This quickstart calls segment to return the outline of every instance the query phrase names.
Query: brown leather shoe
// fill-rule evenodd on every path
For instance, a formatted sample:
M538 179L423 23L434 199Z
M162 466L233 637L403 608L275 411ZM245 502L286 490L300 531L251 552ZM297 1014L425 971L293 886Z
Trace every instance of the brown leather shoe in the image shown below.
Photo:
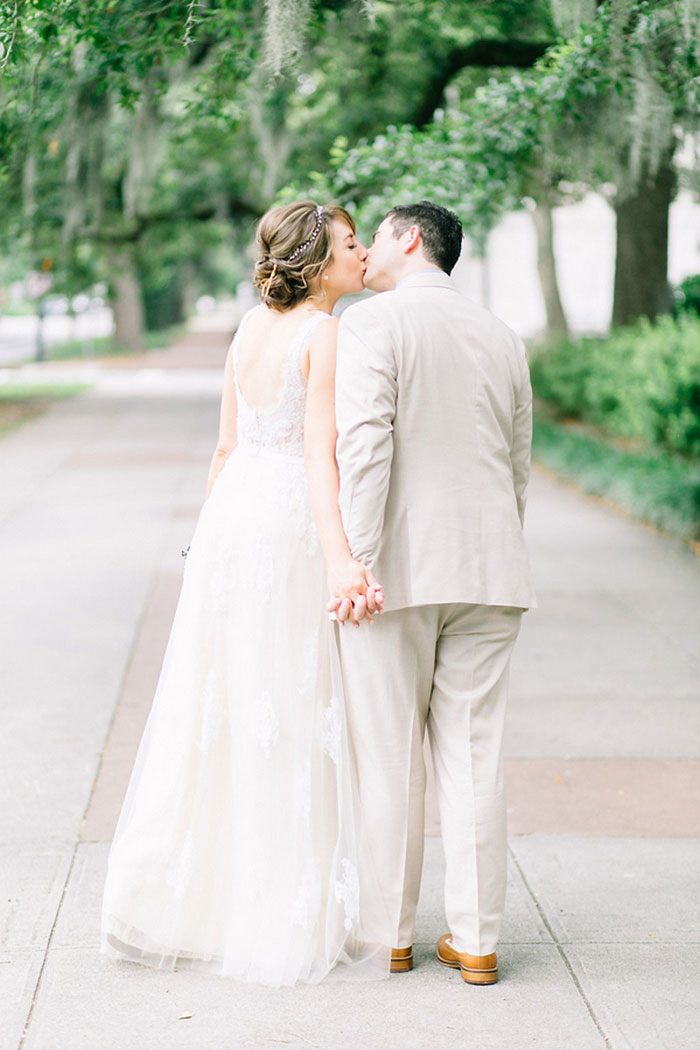
M441 964L453 968L460 969L463 980L467 983L477 985L486 985L495 984L498 980L497 957L495 953L483 956L476 956L459 952L452 946L452 935L448 933L442 936L437 943L436 950L436 958Z
M401 973L413 970L413 962L412 945L405 948L394 948L391 952L391 956L390 973Z

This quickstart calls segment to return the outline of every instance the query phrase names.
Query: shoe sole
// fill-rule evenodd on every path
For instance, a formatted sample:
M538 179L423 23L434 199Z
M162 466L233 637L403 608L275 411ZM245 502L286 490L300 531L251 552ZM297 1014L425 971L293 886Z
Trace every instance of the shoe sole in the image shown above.
M451 960L444 958L436 949L436 958L438 962L447 967L460 970L463 981L476 986L491 985L497 983L498 979L498 972L497 968L488 970L475 970L464 967L456 960Z
M413 956L406 958L392 960L390 966L390 974L409 972L413 969Z

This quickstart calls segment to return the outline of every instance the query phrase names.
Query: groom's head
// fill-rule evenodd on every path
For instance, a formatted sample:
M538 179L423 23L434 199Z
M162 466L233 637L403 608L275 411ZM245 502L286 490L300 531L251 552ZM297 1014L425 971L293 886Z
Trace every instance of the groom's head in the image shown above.
M435 268L450 274L460 254L463 234L460 220L450 210L426 200L414 204L398 206L390 210L374 235L367 259L367 268L364 279L366 286L376 291L390 290L401 278L416 271Z

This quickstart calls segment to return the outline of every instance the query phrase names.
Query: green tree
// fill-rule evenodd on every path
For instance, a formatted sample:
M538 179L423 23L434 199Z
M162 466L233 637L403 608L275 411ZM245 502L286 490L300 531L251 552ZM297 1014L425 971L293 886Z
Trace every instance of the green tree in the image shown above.
M332 168L326 180L330 188L377 214L399 195L429 195L455 208L479 246L496 220L526 197L532 199L538 238L538 260L550 330L564 329L565 322L557 289L551 229L551 207L571 196L572 187L614 185L617 226L617 253L613 322L622 324L639 315L652 317L671 308L667 276L668 213L677 179L674 157L684 133L698 131L699 98L700 4L697 0L617 0L616 5L561 3L555 5L560 28L573 34L550 49L529 71L512 73L450 100L440 118L427 127L390 127L373 140L352 146L340 141L332 157ZM573 11L586 21L576 29Z
M181 301L192 285L183 278L210 264L212 249L225 236L230 212L256 212L237 192L232 179L224 177L237 126L218 120L198 111L197 80L219 51L233 48L256 30L254 5L238 3L220 7L192 3L140 4L131 0L87 5L69 0L52 4L36 1L14 5L10 20L0 25L0 40L5 66L2 84L2 149L0 167L6 205L0 227L5 245L22 249L36 267L39 260L50 260L57 287L70 292L99 278L107 278L113 291L117 342L131 346L141 345L143 334L143 293L160 300L161 308L149 310L152 319L164 319L162 307L168 296L163 282L182 288ZM251 63L242 47L237 67L240 82L249 74ZM183 304L171 296L170 320L178 318ZM195 9L201 38L193 42Z
M613 314L613 324L624 324L639 316L653 317L671 310L671 299L667 275L669 209L682 174L676 161L684 135L700 130L700 2L696 0L619 0L599 5L587 25L581 28L559 52L553 69L555 76L555 120L582 180L593 186L605 182L615 185L614 206L618 225Z
M99 0L89 6L77 0L19 0L1 5L3 139L0 170L7 205L0 226L5 245L21 245L33 259L52 258L56 277L66 289L105 276L114 290L118 341L136 346L142 335L141 291L166 299L168 282L191 288L192 274L207 267L217 244L242 245L248 237L253 222L289 178L323 166L333 142L342 132L352 139L375 134L391 120L426 123L457 70L469 67L484 71L493 63L528 65L545 50L552 31L547 5L516 0L485 0L479 3L415 0L206 0L139 3L135 0Z

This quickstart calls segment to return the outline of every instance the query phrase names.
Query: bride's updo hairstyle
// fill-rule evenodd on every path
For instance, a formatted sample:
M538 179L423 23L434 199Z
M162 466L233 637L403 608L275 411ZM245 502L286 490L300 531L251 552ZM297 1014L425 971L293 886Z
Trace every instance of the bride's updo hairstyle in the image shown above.
M334 204L321 207L312 201L301 201L271 209L260 219L256 235L258 254L252 283L259 288L262 302L269 307L283 313L310 296L309 283L322 274L333 259L332 221L340 218L355 234L355 225L351 216L343 207Z

